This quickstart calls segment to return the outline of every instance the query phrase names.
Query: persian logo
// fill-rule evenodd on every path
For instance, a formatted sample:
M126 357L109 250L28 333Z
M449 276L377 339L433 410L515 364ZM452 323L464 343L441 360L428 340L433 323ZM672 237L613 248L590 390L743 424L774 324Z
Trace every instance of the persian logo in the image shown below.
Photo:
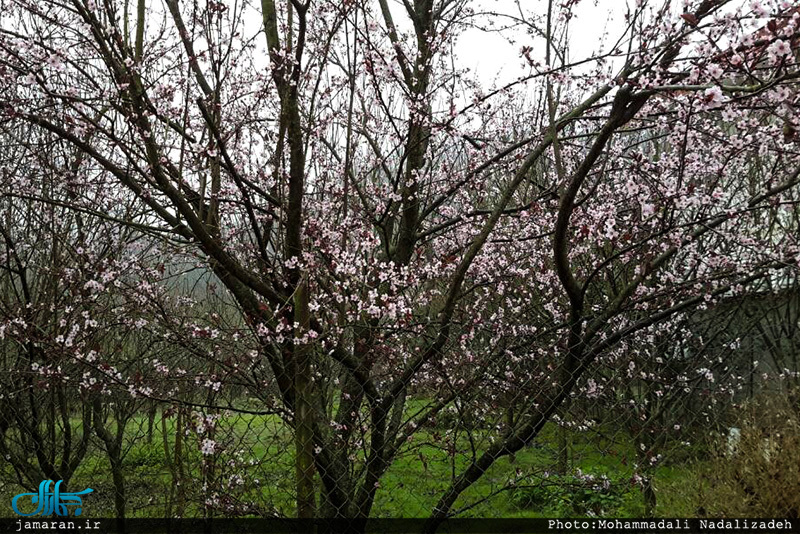
M21 516L25 517L38 515L47 516L55 514L59 516L69 516L69 511L68 506L76 506L74 515L78 517L81 513L82 500L80 496L93 492L93 489L89 488L75 493L61 492L60 487L63 481L60 480L56 482L52 492L50 492L50 487L53 482L52 480L45 480L40 483L38 493L21 493L12 498L12 508L14 512ZM32 504L37 505L36 511L30 513L24 513L20 512L17 506L18 499L30 497Z

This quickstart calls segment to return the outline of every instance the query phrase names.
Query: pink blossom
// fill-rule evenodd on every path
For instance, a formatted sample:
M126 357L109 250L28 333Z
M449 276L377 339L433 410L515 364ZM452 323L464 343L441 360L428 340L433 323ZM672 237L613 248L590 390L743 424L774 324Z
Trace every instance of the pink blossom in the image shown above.
M773 61L777 61L778 59L791 54L791 47L789 43L781 39L775 41L768 47L767 51Z
M711 109L719 107L723 105L723 94L721 88L717 86L715 86L705 90L703 94L703 103L706 109Z
M206 456L214 454L216 446L216 442L210 439L205 438L201 445L201 453Z
M750 5L752 12L758 17L765 17L768 13L768 9L761 0L753 0Z
M706 68L706 72L710 78L716 79L722 76L724 71L720 66L716 64L712 64Z

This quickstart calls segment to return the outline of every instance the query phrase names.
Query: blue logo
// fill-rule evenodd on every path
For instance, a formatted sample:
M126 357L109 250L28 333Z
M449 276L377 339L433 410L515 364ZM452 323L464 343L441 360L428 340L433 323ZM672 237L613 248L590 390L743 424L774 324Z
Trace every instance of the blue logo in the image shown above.
M38 493L24 493L16 495L12 500L12 508L14 512L21 516L33 516L37 515L48 516L55 514L59 516L69 516L68 506L77 506L74 516L79 516L81 513L82 500L80 496L93 492L93 489L89 488L79 492L73 493L61 492L60 487L63 481L56 482L52 492L49 491L52 480L45 480L40 483ZM17 506L17 501L24 497L30 497L32 504L39 505L33 513L24 513L20 512Z

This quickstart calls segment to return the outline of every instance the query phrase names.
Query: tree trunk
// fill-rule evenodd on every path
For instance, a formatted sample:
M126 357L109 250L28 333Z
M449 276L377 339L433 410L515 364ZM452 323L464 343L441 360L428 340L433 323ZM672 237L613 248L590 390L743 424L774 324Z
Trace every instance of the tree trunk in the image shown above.
M118 527L122 532L126 512L125 485L125 481L122 469L122 450L121 443L124 433L118 429L116 437L106 428L102 415L102 406L99 396L93 400L93 425L96 433L103 443L111 466L112 476L115 492L115 511L118 521Z

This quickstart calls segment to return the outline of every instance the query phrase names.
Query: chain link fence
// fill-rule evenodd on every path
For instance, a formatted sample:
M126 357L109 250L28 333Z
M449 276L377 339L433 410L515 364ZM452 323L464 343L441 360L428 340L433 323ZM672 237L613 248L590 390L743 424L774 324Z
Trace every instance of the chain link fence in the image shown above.
M723 299L647 331L622 347L600 355L581 375L564 401L544 417L545 399L567 377L554 374L561 356L540 342L537 357L531 357L536 337L514 346L506 342L485 348L494 355L473 367L430 368L386 409L359 387L354 373L322 354L314 354L314 504L316 517L429 517L451 489L476 469L484 470L455 499L448 515L458 517L494 517L797 516L800 509L800 430L797 359L800 352L800 293L795 289ZM113 363L89 351L80 357L51 350L29 335L32 326L8 325L2 345L2 394L0 398L0 484L4 516L11 516L10 495L35 491L42 479L63 480L63 491L95 490L84 498L84 511L98 517L295 517L297 513L297 451L293 413L282 407L280 387L234 326L212 311L217 326L196 324L188 338L156 343L143 326L138 335L122 339L108 327L94 341L98 347L125 344ZM380 470L371 456L375 439L387 441ZM497 447L516 434L522 442L516 447ZM171 319L185 329L187 317ZM364 496L373 482L372 498ZM353 507L367 502L366 511Z

